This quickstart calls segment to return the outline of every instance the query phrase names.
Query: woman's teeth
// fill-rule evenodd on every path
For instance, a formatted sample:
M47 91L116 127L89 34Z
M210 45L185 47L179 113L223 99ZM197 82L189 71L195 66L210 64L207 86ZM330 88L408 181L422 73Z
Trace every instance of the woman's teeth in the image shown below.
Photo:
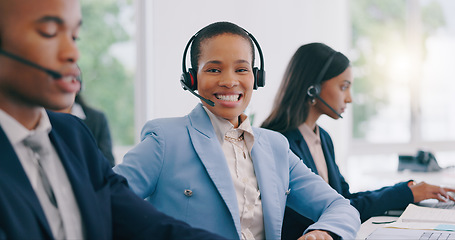
M216 95L216 98L224 101L238 101L240 96L241 95Z

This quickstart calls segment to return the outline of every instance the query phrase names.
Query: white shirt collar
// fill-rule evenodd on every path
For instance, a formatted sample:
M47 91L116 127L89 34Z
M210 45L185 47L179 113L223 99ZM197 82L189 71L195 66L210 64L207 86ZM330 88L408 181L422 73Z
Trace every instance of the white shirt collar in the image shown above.
M214 114L207 108L203 106L204 109L207 113L211 121L214 128L216 134L221 145L224 141L224 138L227 132L232 130L235 129L234 127L229 121ZM251 152L252 146L254 142L254 137L253 130L250 123L249 118L246 114L242 113L240 117L241 117L242 121L238 128L236 129L241 130L242 130L247 134L244 134L244 138L245 138L248 150Z
M74 103L71 109L71 114L78 117L79 118L83 120L87 119L86 118L86 115L81 105L77 103Z
M34 130L29 130L26 128L15 119L7 113L0 109L0 124L3 130L10 141L14 145L18 143L23 141L24 139L35 131L47 131L48 134L51 131L52 127L46 111L43 107L41 110L41 114L39 122L37 126Z

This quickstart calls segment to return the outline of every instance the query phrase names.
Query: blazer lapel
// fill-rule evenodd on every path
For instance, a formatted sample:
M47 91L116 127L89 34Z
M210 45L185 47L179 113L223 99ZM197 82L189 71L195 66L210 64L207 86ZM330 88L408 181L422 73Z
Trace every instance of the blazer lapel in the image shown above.
M47 238L52 238L52 233L38 198L22 166L18 157L15 152L13 147L1 127L0 128L0 151L1 155L0 168L0 175L2 175L2 181L6 181L12 190L11 192L15 194L19 195L19 199L27 204L32 210L35 214L38 220L45 232L48 236ZM23 203L17 202L14 204L21 204ZM24 204L22 208L26 207Z
M230 178L230 172L225 157L218 140L209 117L200 103L189 115L190 123L188 127L189 134L194 147L197 154L207 171L209 175L228 208L230 212L240 237L240 220L237 200L234 185L232 181L227 181L226 178Z
M277 224L282 224L282 216L280 210L281 205L279 195L282 194L284 199L285 192L280 192L277 184L284 180L278 176L275 166L275 160L270 152L273 147L267 141L261 141L261 135L259 131L254 130L255 142L252 151L252 159L256 177L259 187L261 195L265 231L267 239L279 238L281 235L281 227L277 227Z
M309 149L302 135L298 129L295 129L283 134L287 137L290 144L290 147L295 154L299 157L300 157L303 162L315 173L318 174L318 172L316 166L312 157Z
M342 194L342 190L339 172L335 162L333 152L332 154L330 150L334 148L333 147L329 147L328 142L329 144L330 139L327 134L327 139L325 134L322 134L322 129L320 135L321 141L321 145L326 161L328 173L329 181L329 185L333 188L339 193Z

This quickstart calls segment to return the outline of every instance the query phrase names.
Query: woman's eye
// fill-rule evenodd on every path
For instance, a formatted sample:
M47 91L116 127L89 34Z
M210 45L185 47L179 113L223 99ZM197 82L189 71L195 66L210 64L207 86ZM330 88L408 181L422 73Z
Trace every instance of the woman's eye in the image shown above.
M237 72L248 72L248 69L238 69Z
M217 72L221 72L217 69L208 69L207 72L216 73Z

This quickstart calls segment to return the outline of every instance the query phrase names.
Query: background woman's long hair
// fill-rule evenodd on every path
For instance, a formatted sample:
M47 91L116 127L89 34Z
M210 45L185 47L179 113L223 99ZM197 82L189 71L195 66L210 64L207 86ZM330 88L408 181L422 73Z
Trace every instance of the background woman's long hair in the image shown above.
M288 65L277 93L271 113L267 119L262 123L262 127L277 131L282 133L295 128L304 123L307 118L311 102L311 97L307 95L307 89L316 83L316 79L319 73L328 59L335 50L322 43L311 43L302 46L295 52ZM341 74L349 65L349 61L347 57L341 53L337 52L322 79L320 84Z

